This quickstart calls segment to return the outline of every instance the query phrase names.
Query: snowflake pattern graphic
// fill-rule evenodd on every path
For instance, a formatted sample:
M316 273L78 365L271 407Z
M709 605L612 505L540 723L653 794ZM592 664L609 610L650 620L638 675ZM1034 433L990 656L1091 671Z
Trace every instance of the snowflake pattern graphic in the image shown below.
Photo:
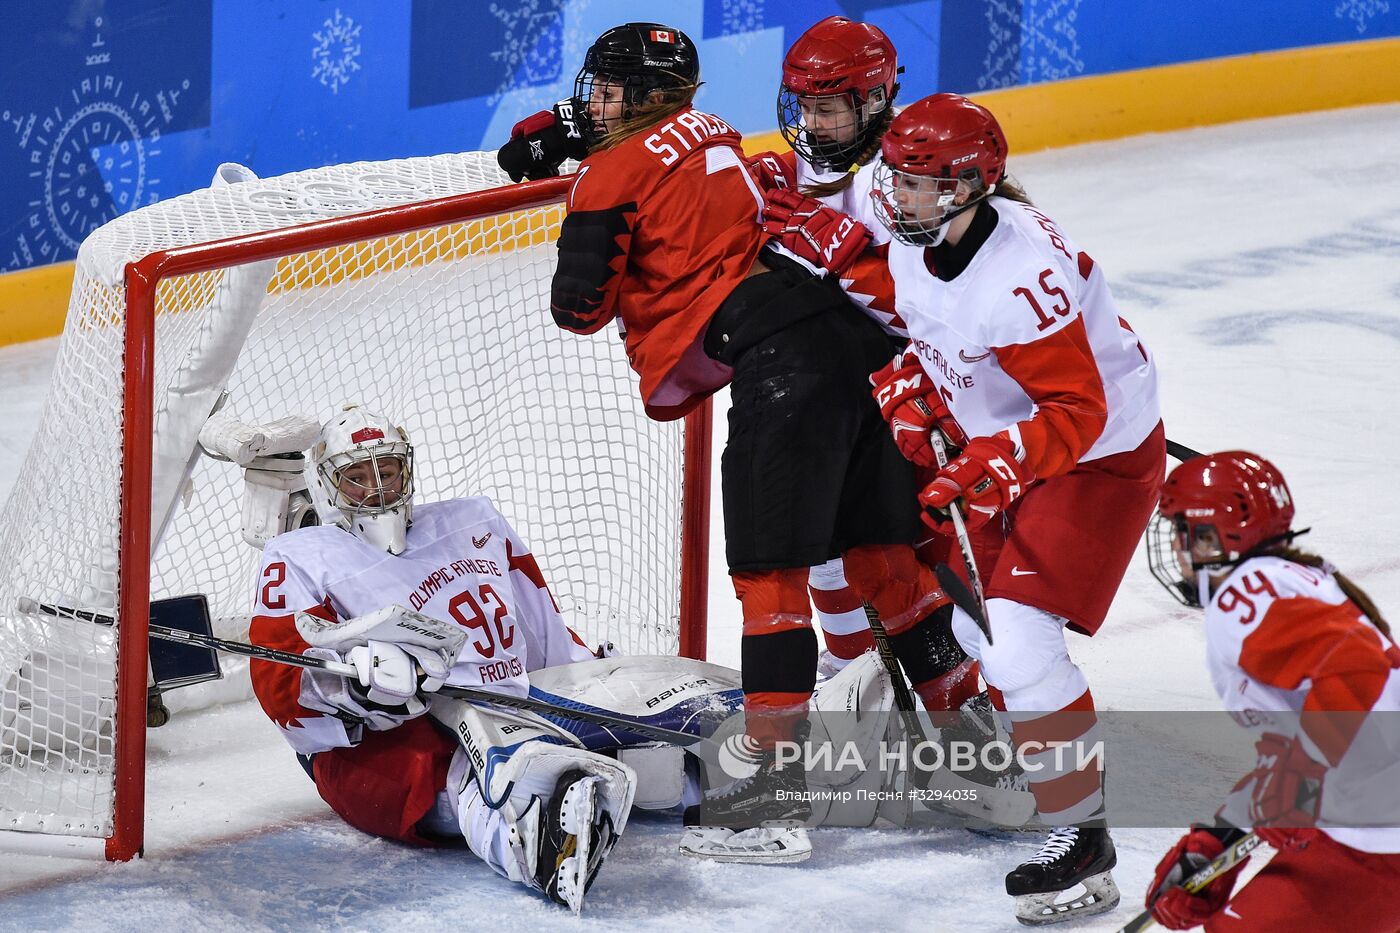
M720 36L740 53L745 52L757 38L757 34L765 28L764 0L722 0L721 11Z
M518 3L507 5L492 3L488 10L505 28L502 47L490 53L492 59L503 64L504 77L496 90L488 99L493 107L509 92L553 84L562 76L564 56L579 44L580 37L561 28L562 11L558 3L538 0L525 0ZM571 9L577 13L586 6L586 2L572 5ZM591 42L591 38L581 46L586 49ZM581 52L575 57L581 60Z
M979 90L1056 80L1083 73L1085 65L1080 55L1076 26L1081 0L989 0L986 10L990 39L978 84Z
M311 52L314 64L311 75L336 95L341 87L349 83L350 76L361 68L357 60L363 54L360 40L361 26L336 7L333 17L325 20L321 29L311 34L316 43Z
M1370 20L1379 15L1390 11L1390 3L1386 0L1342 0L1336 4L1334 10L1335 16L1340 19L1351 19L1356 25L1357 34L1365 34Z

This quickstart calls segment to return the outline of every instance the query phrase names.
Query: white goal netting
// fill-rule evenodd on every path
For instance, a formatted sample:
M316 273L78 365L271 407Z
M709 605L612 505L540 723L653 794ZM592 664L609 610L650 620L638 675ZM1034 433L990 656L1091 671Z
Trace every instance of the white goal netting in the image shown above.
M548 292L561 207L554 205L406 233L368 234L361 242L165 280L156 294L154 533L175 510L150 564L151 598L205 592L221 636L245 636L259 553L239 536L243 473L235 464L199 457L183 483L191 439L171 428L180 407L205 410L224 373L198 360L231 349L225 410L250 422L303 414L323 421L344 402L360 402L400 421L416 446L419 502L470 494L488 494L532 547L569 624L592 644L610 638L626 653L676 653L680 596L683 433L681 426L647 421L614 331L583 339L557 330L548 315ZM489 152L337 166L198 191L124 215L91 234L80 251L68 317L41 422L0 525L0 829L102 837L112 834L113 700L118 660L114 630L74 619L21 612L21 599L115 614L120 546L126 264L158 251L508 185Z

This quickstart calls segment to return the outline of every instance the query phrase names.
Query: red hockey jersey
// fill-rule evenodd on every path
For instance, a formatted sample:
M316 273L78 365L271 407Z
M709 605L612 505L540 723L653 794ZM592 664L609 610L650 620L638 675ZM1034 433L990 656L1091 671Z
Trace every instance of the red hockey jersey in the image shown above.
M761 227L761 196L740 149L741 136L720 118L689 107L613 147L590 154L582 163L572 189L558 243L559 257L552 284L551 311L558 326L582 334L593 333L618 317L631 367L640 375L642 399L648 416L658 420L678 419L730 380L733 371L705 355L702 344L705 330L716 309L749 273L766 238Z

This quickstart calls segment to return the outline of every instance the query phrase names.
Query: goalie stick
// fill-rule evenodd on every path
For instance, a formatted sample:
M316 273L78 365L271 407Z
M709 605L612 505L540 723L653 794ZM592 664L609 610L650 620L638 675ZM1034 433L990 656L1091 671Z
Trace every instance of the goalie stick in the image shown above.
M1249 832L1234 843L1212 861L1183 881L1179 886L1192 894L1198 893L1222 875L1233 869L1245 860L1263 841L1253 832ZM1137 933L1150 927L1155 923L1151 910L1149 909L1140 913L1120 929L1118 933Z
M610 729L620 729L651 740L684 747L696 745L709 738L649 724L620 714L557 704L531 697L513 697L478 688L445 685L434 692L440 695L589 723ZM149 634L154 638L211 648L220 651L287 665L324 670L344 677L358 677L356 668L352 665L171 628L150 623ZM110 627L116 623L111 615L42 603L23 596L16 603L17 611L27 614L41 613L59 617L66 617Z

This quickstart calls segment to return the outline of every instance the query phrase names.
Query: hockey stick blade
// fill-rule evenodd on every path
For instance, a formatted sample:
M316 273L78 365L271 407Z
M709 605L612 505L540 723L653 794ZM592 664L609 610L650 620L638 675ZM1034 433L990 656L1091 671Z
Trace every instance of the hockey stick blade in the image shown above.
M978 625L989 645L993 643L989 622L983 613L983 607L953 569L948 564L937 564L934 568L935 575L944 590L957 607L963 610Z
M1208 864L1204 866L1181 883L1180 887L1193 894L1198 893L1222 875L1242 863L1263 841L1255 833L1251 832L1239 839ZM1154 925L1155 921L1150 909L1140 913L1120 929L1118 933L1137 933Z
M447 685L435 691L444 696L528 711L541 715L586 722L606 728L623 730L653 740L686 747L704 742L707 737L660 727L621 715L586 709L579 709L533 698L507 696L483 689ZM358 677L355 666L241 642L231 641L151 624L148 629L150 637L211 648L220 651L287 665L324 670L341 676ZM15 603L18 611L25 614L42 614L75 619L109 627L116 623L111 615L41 603L24 596Z

